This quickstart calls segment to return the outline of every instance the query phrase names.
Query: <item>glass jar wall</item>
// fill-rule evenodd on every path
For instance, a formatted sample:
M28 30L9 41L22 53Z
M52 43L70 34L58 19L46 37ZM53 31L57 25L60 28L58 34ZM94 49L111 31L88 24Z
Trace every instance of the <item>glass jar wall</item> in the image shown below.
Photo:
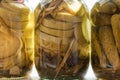
M33 60L33 56L34 46L33 42L34 38L33 39L34 33L34 26L33 22L34 17L33 13L31 13L30 9L24 4L24 0L0 0L0 77L21 77L27 75L31 69L32 68Z
M37 70L39 74L42 79L62 79L62 78L67 80L76 79L84 75L84 73L86 70L88 66L89 61L90 43L90 35L89 26L86 24L89 22L87 18L87 11L83 3L79 0L52 0L50 1L46 0L42 0L41 3L41 9L39 7L36 9L40 9L40 10L35 10L35 16L38 16L36 23L35 36L35 63ZM39 17L38 15L39 12Z
M99 0L95 5L92 10L91 13L91 19L93 24L92 29L92 64L95 72L98 78L101 78L111 80L112 78L115 79L120 79L120 61L120 29L119 23L120 21L120 0Z

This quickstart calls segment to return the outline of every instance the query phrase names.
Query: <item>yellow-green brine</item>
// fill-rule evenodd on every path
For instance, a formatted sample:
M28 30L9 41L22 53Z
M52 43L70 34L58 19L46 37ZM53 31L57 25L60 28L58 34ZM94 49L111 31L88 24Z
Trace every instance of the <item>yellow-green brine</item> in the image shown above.
M90 26L87 24L89 23L88 19L88 15L87 9L84 5L80 0L42 0L40 4L41 6L42 7L38 6L35 11L36 20L35 39L35 64L38 72L42 80L43 79L64 79L66 80L79 79L84 76L84 72L85 72L88 66L89 59L90 45L90 29L89 31Z
M91 39L92 37L92 62L93 68L97 77L99 78L108 79L106 80L114 79L118 79L118 80L120 79L119 75L120 77L120 25L119 27L120 21L120 0L99 0L94 6L91 11L91 20L93 25L92 26L91 35L92 33Z
M31 70L33 63L34 43L34 15L29 8L24 4L24 0L0 0L0 78L5 77L22 77L27 75Z

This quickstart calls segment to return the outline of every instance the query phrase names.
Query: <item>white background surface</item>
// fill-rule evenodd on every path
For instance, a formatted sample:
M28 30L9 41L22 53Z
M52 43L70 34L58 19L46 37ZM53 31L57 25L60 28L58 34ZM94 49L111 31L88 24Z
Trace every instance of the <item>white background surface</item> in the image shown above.
M90 11L96 1L99 1L97 0L82 0L85 1L86 5L88 6L89 10Z
M29 2L29 4L27 4L30 8L31 6L33 11L40 0L28 0ZM35 68L35 67L34 65L32 71L30 75L33 79L34 80L38 80L39 78L39 77ZM84 0L87 5L87 7L89 8L89 12L90 11L94 4L97 0ZM89 76L91 76L89 74L93 74L91 70L93 69L89 69L88 71L88 76L87 76L89 79L90 80ZM90 79L93 80L93 79L94 78ZM90 66L90 68L91 68L91 67Z

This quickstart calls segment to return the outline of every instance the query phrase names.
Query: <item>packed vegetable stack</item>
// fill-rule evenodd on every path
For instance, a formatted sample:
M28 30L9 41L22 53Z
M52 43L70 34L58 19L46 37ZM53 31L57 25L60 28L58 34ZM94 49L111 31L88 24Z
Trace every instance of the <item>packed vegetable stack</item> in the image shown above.
M106 72L103 70L105 70L109 73L110 73L115 70L118 70L120 65L119 63L120 61L120 25L119 27L120 21L120 0L102 0L98 2L97 2L95 6L93 8L91 14L92 21L94 25L94 27L92 27L92 42L93 48L92 52L93 66L100 69L102 73ZM100 68L101 66L102 68L102 69ZM110 75L113 76L113 74ZM108 69L105 68L110 68ZM114 77L116 76L115 74ZM96 69L95 71L97 71Z
M4 77L19 76L25 75L30 69L32 66L32 61L34 60L30 60L29 57L28 52L27 54L26 48L29 46L25 46L28 44L25 41L27 37L27 35L25 31L28 31L25 29L27 29L29 21L29 16L30 10L24 5L14 0L2 0L0 3L0 77ZM23 41L24 39L24 43Z
M66 1L60 0L53 0L53 1L44 6L43 10L41 10L40 16L41 16L38 20L37 25L40 21L41 23L36 29L36 50L35 59L37 70L39 71L41 78L58 78L66 75L66 77L69 76L69 78L73 76L78 76L79 73L86 68L87 68L88 62L89 43L89 32L87 31L86 22L87 21L86 17L86 13L85 8L81 2L77 0L64 0ZM54 4L58 4L59 5L54 5ZM45 15L47 16L43 16L43 14ZM49 11L50 9L50 13ZM50 7L51 6L53 7ZM52 9L53 8L55 9Z
M13 29L22 29L22 30L27 27L26 26L28 23L29 17L28 19L29 16L28 15L30 11L29 12L29 8L22 4L15 2L13 2L13 0L10 1L8 0L8 3L7 0L2 0L0 7L0 15L1 17L8 26Z

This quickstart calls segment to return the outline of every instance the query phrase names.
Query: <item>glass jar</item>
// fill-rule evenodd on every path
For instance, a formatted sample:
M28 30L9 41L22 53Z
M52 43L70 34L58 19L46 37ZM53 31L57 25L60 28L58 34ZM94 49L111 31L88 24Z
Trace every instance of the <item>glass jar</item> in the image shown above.
M89 22L87 18L87 11L83 3L79 0L48 0L42 0L41 3L41 8L38 19L37 18L35 33L35 64L38 72L42 80L43 79L63 79L68 80L75 79L79 79L80 76L84 77L83 76L88 66L89 61L90 41L90 32L89 28L91 27L87 24Z
M34 44L32 43L34 43L33 39L34 35L34 26L33 22L34 17L33 13L31 13L30 9L24 4L24 0L1 0L0 3L0 77L22 77L27 75L31 69L32 68L33 60Z
M114 79L120 79L120 61L120 30L119 26L120 16L120 0L99 0L94 6L91 12L91 19L93 24L92 29L92 64L95 72L98 78L101 78L109 80Z

